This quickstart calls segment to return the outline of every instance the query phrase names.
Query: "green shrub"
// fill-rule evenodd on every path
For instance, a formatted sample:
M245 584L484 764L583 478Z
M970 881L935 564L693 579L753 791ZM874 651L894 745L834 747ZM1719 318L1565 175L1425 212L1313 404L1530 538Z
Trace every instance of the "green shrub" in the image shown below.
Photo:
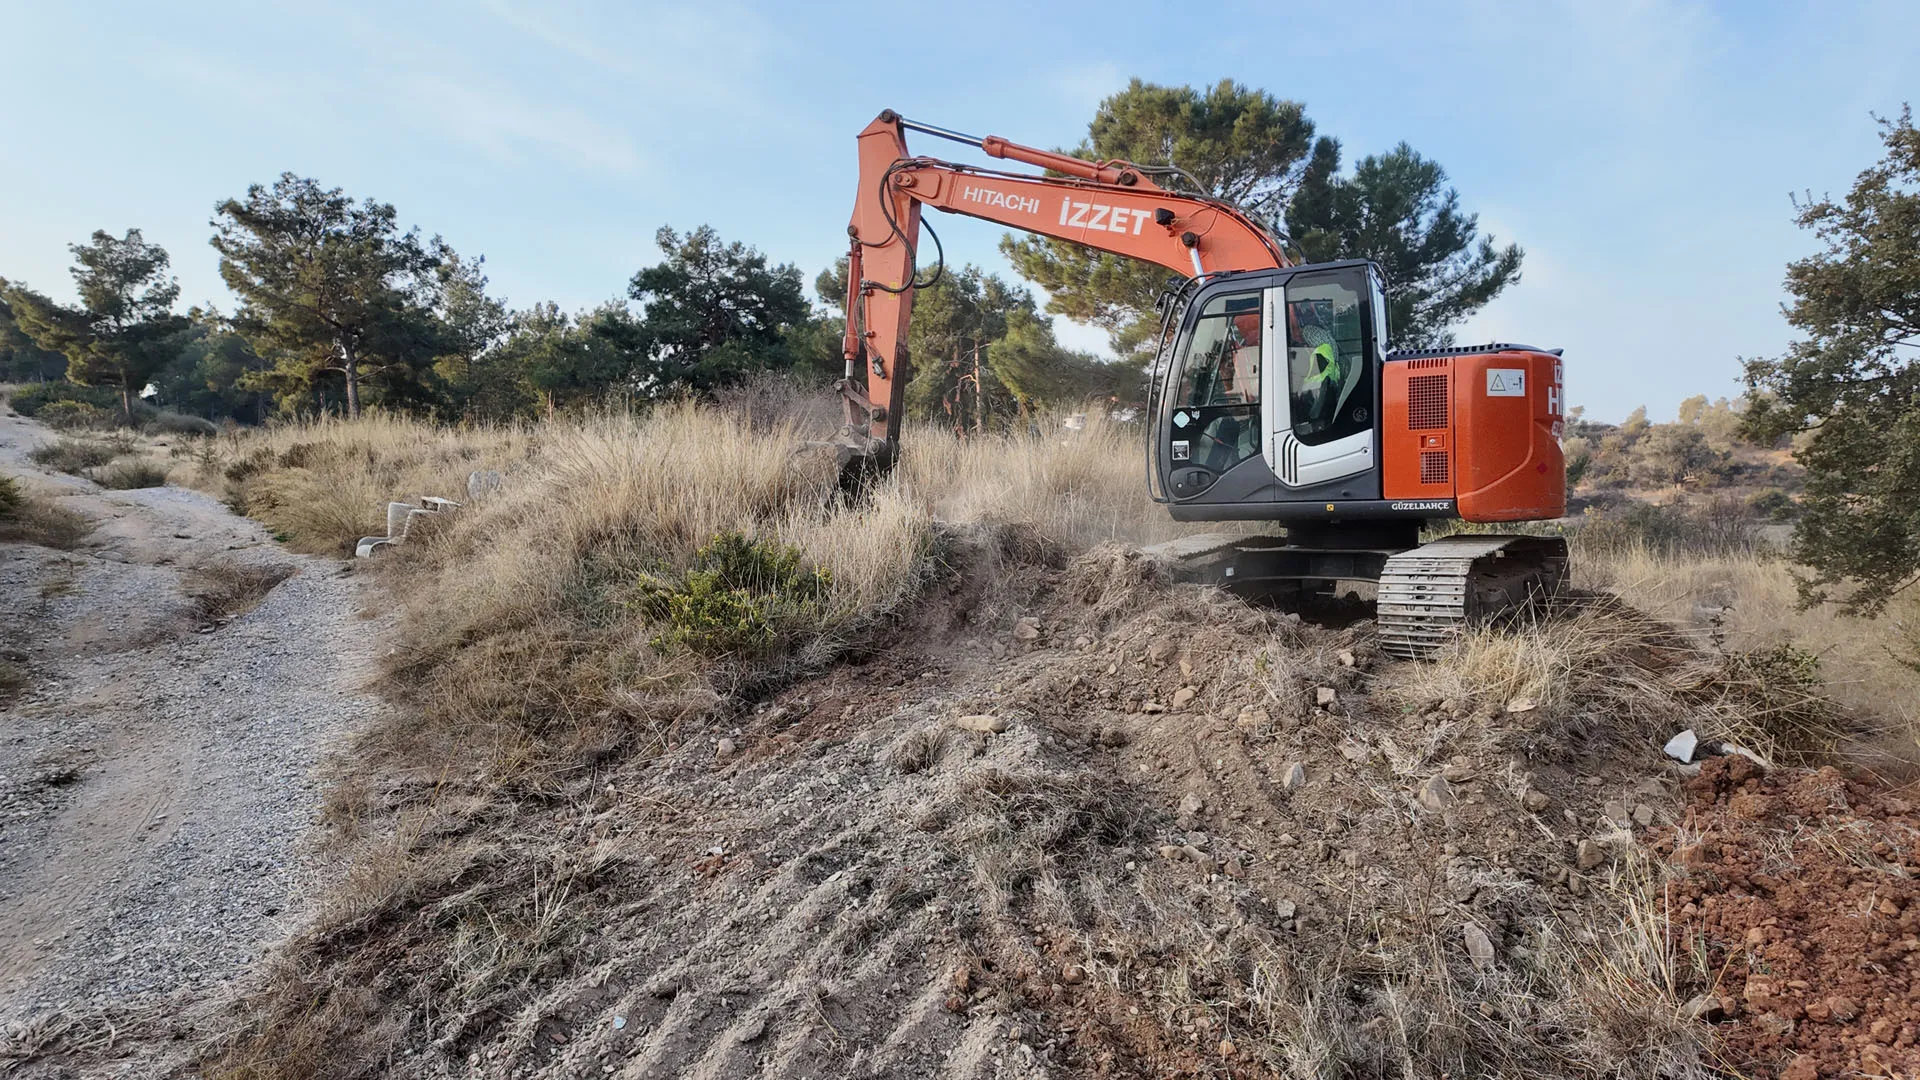
M29 452L29 458L36 463L70 474L81 475L88 469L106 465L117 457L131 449L130 443L102 439L62 437L52 443L40 446Z
M1800 507L1787 493L1777 488L1772 488L1754 493L1747 498L1746 504L1750 512L1756 517L1775 522L1787 522L1799 517Z
M664 577L646 574L635 586L630 604L658 630L651 642L659 649L682 649L709 656L734 653L762 654L773 650L789 632L817 622L829 593L832 577L825 569L806 566L798 549L732 532L719 535L697 551L691 567L682 575Z
M161 487L167 483L168 471L153 461L142 458L130 458L120 460L95 472L92 478L103 487L122 490Z
M110 387L90 387L68 382L48 382L13 390L9 396L9 403L14 410L24 416L34 417L47 405L58 402L73 402L86 404L103 411L118 413L122 407L119 391Z
M0 520L10 519L18 513L23 501L23 496L15 479L8 476L0 476Z
M87 402L81 401L53 401L40 407L35 418L57 430L97 429L110 427L115 419L114 415Z

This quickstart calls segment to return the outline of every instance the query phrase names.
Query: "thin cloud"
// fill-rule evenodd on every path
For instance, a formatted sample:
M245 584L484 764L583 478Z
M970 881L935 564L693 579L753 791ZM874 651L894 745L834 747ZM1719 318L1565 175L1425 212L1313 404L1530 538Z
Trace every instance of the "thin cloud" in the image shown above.
M631 173L645 169L647 162L628 134L573 107L542 104L498 90L460 83L446 77L418 77L404 81L400 89L428 127L477 148L497 159L519 163L534 159L559 159L581 171Z

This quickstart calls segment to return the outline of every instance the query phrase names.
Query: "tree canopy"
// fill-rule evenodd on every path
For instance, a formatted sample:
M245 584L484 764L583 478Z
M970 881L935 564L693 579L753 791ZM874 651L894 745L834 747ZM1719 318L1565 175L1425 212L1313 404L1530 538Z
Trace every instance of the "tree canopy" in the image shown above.
M65 307L21 285L7 285L3 297L17 326L41 349L59 351L68 359L67 378L82 385L116 387L120 392L124 417L131 419L133 399L174 355L167 340L186 327L188 320L171 312L180 292L177 282L167 274L170 261L165 249L145 241L139 229L129 229L122 238L97 230L87 245L69 245L76 263L71 271L79 296L79 307Z
M647 354L635 376L637 389L654 396L679 388L707 391L739 380L751 371L790 368L793 359L786 347L786 335L809 319L811 311L804 295L801 272L791 264L770 266L764 255L740 242L723 242L712 228L704 225L683 236L663 225L655 239L666 258L661 264L638 271L630 283L628 295L642 307L641 327Z
M1209 89L1161 86L1136 80L1100 104L1075 155L1087 159L1127 158L1143 166L1175 167L1161 182L1234 202L1277 234L1292 229L1292 243L1311 261L1363 257L1378 261L1387 275L1395 344L1431 344L1449 339L1447 330L1517 280L1522 254L1517 246L1498 247L1478 233L1477 218L1463 213L1441 167L1403 144L1388 154L1363 158L1351 176L1341 176L1338 142L1316 134L1303 106L1225 79ZM1000 246L1021 275L1048 292L1048 311L1103 327L1122 356L1142 350L1157 326L1153 305L1168 281L1168 270L1065 241L1007 235Z
M1285 218L1291 241L1309 263L1362 257L1379 264L1388 284L1390 334L1396 347L1428 347L1452 345L1451 327L1478 310L1519 278L1523 252L1518 245L1497 246L1492 237L1479 235L1477 216L1460 210L1458 193L1447 185L1445 170L1403 142L1386 154L1364 157L1349 176L1339 175L1339 143L1323 138L1318 142Z
M1823 249L1788 266L1786 319L1805 336L1779 357L1748 361L1745 376L1754 398L1745 416L1748 432L1765 441L1805 431L1795 454L1807 471L1807 488L1794 540L1794 556L1814 572L1800 583L1803 601L1838 598L1851 610L1872 614L1920 575L1920 137L1907 107L1896 120L1881 120L1885 157L1860 173L1846 197L1796 200L1797 222L1817 236Z
M253 184L242 199L228 199L216 207L212 245L220 255L220 274L241 302L232 324L258 353L275 359L271 380L282 396L303 394L330 372L341 376L347 415L360 414L363 386L370 382L395 401L419 400L423 372L448 349L443 324L433 313L441 281L436 275L449 255L441 244L425 245L416 230L400 231L393 206L369 198L357 204L339 188L326 189L313 180L285 172L271 188Z

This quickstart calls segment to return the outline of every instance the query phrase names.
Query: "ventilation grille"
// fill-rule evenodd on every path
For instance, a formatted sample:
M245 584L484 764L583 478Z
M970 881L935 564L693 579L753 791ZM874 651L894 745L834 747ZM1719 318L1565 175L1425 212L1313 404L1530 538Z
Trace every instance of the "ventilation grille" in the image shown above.
M1411 376L1408 380L1409 396L1408 424L1410 430L1446 429L1449 425L1448 376L1444 375Z
M1407 361L1407 366L1412 369L1445 368L1449 366L1451 361L1445 358L1424 358Z
M1449 482L1449 454L1444 451L1423 451L1420 456L1420 483L1424 485L1429 484L1443 484Z

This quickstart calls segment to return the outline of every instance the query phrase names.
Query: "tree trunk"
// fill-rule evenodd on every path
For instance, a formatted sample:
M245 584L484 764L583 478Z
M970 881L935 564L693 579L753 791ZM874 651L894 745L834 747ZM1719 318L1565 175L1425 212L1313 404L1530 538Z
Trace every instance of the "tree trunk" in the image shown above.
M123 373L121 386L122 392L123 417L130 428L133 424L133 416L131 407L132 395L130 386Z
M340 347L342 356L342 368L345 380L347 412L349 419L357 419L360 413L359 390L359 378L357 368L357 359L351 347L343 343Z

